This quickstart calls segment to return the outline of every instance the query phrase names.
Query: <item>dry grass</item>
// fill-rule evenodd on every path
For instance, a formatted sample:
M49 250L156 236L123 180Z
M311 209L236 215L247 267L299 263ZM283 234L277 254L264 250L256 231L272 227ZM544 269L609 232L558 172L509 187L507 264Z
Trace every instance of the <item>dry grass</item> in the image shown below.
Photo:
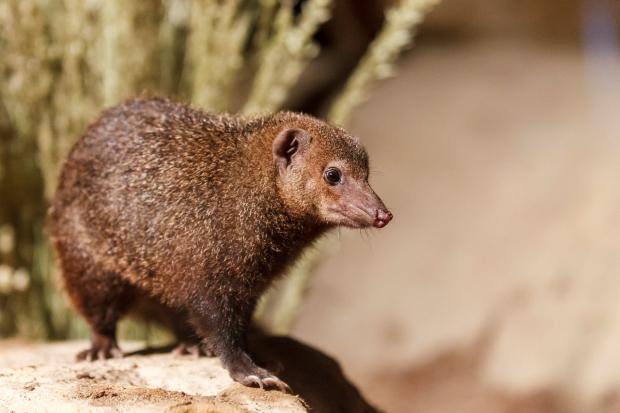
M0 3L0 188L0 225L12 232L15 247L8 251L0 251L0 263L12 279L28 278L26 291L0 294L0 333L6 334L18 333L46 337L62 337L80 333L59 294L43 228L46 201L52 197L60 164L81 132L103 107L112 105L129 96L140 94L166 94L213 111L231 111L241 95L241 113L273 112L279 109L302 72L320 50L313 35L330 16L331 0L307 0L296 14L291 1L259 0L147 0L136 2L117 0L5 0ZM395 57L410 40L408 34L421 18L418 2L406 1L396 10L390 12L385 29L370 49L341 98L337 100L333 119L342 121L361 100L369 84L383 75L382 68L393 63ZM275 314L285 312L286 326L294 318L309 271L305 271L289 289L292 300L279 299L270 307Z

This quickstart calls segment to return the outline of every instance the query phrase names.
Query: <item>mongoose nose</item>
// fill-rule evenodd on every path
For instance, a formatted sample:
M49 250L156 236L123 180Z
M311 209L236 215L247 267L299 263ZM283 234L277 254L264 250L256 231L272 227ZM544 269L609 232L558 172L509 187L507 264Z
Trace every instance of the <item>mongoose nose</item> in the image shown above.
M377 209L375 216L375 220L373 224L374 226L378 228L382 228L386 226L392 219L393 215L390 211L381 209Z

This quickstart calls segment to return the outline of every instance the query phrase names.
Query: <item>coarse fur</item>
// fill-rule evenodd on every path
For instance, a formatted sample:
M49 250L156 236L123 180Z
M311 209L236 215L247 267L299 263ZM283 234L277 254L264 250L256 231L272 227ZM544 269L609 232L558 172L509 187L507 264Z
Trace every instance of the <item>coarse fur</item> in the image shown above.
M219 356L233 378L245 384L286 389L286 385L267 371L255 365L247 352L246 333L256 302L272 281L286 270L309 244L334 225L382 227L392 217L368 185L368 158L359 141L344 130L305 115L286 112L253 119L210 114L161 98L132 99L103 113L74 146L62 170L56 194L49 212L50 235L62 270L65 288L75 308L83 315L91 327L92 348L80 354L80 358L94 359L120 355L115 338L116 322L130 311L136 310L169 326L184 344L201 341L208 350ZM348 185L327 185L323 178L326 166L335 164L348 179Z

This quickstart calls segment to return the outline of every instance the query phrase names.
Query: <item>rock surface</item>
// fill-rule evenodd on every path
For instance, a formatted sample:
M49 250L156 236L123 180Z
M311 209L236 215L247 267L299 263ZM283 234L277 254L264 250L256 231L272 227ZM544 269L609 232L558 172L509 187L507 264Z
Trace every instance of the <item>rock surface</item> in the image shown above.
M144 350L139 343L123 343L125 358L91 362L74 362L74 355L88 345L85 341L47 344L36 344L20 342L5 342L0 348L0 410L15 412L186 412L199 413L284 412L288 413L307 412L311 406L313 412L376 412L365 402L357 391L343 376L338 365L326 356L291 339L279 337L262 339L257 355L273 369L274 363L292 363L291 357L303 356L290 368L279 368L280 375L300 395L290 395L279 392L248 388L232 381L217 358L178 356L162 350ZM314 366L303 375L301 371ZM298 377L308 377L301 382Z

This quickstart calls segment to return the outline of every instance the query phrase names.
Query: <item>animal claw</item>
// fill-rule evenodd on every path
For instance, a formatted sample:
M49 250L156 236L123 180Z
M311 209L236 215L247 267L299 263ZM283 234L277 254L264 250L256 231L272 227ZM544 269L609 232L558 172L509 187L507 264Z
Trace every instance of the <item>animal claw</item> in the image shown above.
M267 385L271 387L275 387L279 390L285 393L291 394L292 392L291 388L284 382L276 377L274 376L270 376L263 379L263 382Z
M248 386L257 387L263 390L278 390L284 393L292 394L292 391L288 385L281 380L275 376L271 375L267 376L253 374L245 376L241 382Z
M255 384L262 390L264 389L264 385L262 381L258 376L254 375L248 375L250 376L246 376L246 379L250 381L250 383Z

